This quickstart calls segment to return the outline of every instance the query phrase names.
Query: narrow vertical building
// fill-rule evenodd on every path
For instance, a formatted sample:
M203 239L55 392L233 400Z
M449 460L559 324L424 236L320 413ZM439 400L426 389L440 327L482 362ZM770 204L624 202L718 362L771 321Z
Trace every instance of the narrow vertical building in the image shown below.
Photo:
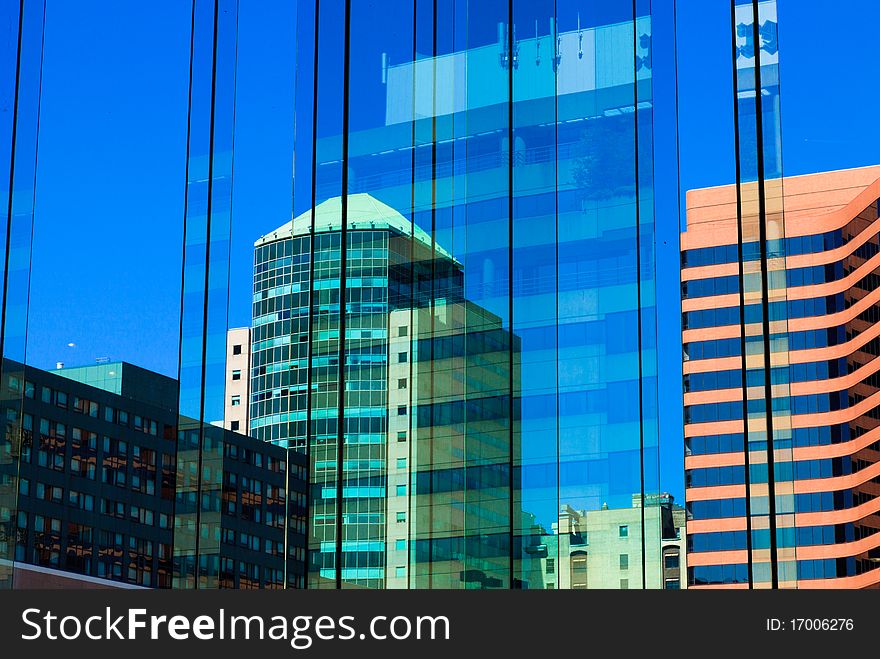
M226 386L224 408L224 429L245 434L250 434L250 370L251 332L249 327L229 329L227 333L226 374Z

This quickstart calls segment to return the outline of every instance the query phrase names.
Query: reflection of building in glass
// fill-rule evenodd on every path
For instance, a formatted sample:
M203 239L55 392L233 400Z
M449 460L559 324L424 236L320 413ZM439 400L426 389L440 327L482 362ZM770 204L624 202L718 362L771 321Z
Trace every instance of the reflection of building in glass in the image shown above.
M227 333L226 370L226 378L223 428L244 434L248 434L250 430L249 402L250 398L250 353L251 347L250 328L232 328Z
M560 97L588 93L614 93L615 88L631 86L634 78L647 79L651 78L651 20L648 15L608 25L586 26L586 15L582 29L557 29L557 22L551 16L552 6L540 26L531 25L531 32L521 31L514 44L512 67L504 60L510 51L507 19L498 26L498 40L484 45L474 45L468 49L383 67L383 78L388 90L384 103L385 125L410 122L414 113L416 118L454 114L506 104L509 97L508 75L492 76L487 73L510 70L518 104L545 100L549 92L544 83L555 79L555 94ZM473 85L466 75L468 71L486 75L482 77L483 85ZM437 95L432 86L418 84L437 76L437 88L451 92ZM634 50L636 58L624 67L621 55L626 51L632 59ZM576 15L565 16L564 8L558 23L564 25ZM638 33L638 41L634 43L633 22Z
M327 7L298 23L293 222L262 238L256 246L251 408L252 435L311 453L311 586L531 588L541 581L534 557L526 551L534 526L551 530L564 503L576 510L631 509L633 492L649 496L659 493L655 328L651 33L650 17L633 15L633 4L619 3L600 26L567 7L521 2L510 16L506 5L464 6L453 27L438 20L437 31L413 29L412 4L400 3L388 29L360 29L372 21L354 4L347 25ZM660 519L639 508L639 543L661 547ZM629 587L644 587L641 562Z
M454 286L443 300L435 297L433 309L416 303L391 313L392 327L396 328L390 368L389 390L388 513L386 523L388 542L388 587L437 588L500 588L509 577L512 516L518 515L509 482L510 466L522 443L515 422L519 415L519 403L510 397L511 386L518 386L520 341L504 329L499 317L469 302L458 299ZM399 412L407 404L412 409L408 419ZM410 544L409 553L397 550L405 540ZM399 360L403 354L411 355L404 363Z
M664 589L680 589L687 588L687 581L686 576L687 572L686 535L687 513L686 508L674 503L672 507L672 534L668 533L665 524L662 542L662 572Z
M176 491L178 456L177 382L171 379L121 361L47 372L5 361L3 367L7 437L22 430L15 461L3 465L15 469L15 474L4 473L4 482L18 484L17 508L3 534L11 540L12 579L14 587L88 587L109 582L156 588L193 587L175 580L179 562L189 559L175 551L175 537L199 522L181 513ZM305 552L305 463L301 456L232 432L221 430L219 476L222 486L215 501L220 518L215 556L199 551L202 561L216 560L218 571L197 586L231 588L303 587ZM196 487L188 495L198 498L207 494ZM107 581L96 582L73 577L70 573Z
M364 193L347 199L346 314L340 319L341 199L330 199L308 212L256 242L252 378L252 435L311 455L311 558L315 587L333 578L333 566L341 559L345 581L372 587L453 587L483 574L481 585L500 585L508 572L510 523L509 477L512 447L519 442L510 424L516 348L498 317L463 299L461 264L393 209ZM344 452L338 451L340 333L344 322ZM469 552L481 555L478 564L461 559ZM341 524L335 508L342 492ZM339 527L342 531L341 547L336 540Z
M614 509L603 506L599 510L577 511L566 505L560 510L559 521L549 534L537 526L529 544L525 544L525 552L537 559L538 573L532 587L548 589L625 589L641 587L643 565L646 587L656 589L677 589L681 587L679 572L684 560L685 515L682 507L674 504L670 495L651 496L643 511L641 495L632 495L632 508ZM643 523L661 528L662 544L650 543L642 545Z
M780 177L783 173L781 128L779 69L779 59L776 0L763 0L757 3L757 40L755 34L755 10L752 3L738 3L734 8L735 35L736 99L738 149L736 155L740 161L741 176L743 180L754 180L758 177L759 163L765 177ZM760 75L761 95L755 95L758 71Z
M410 1L383 3L383 21L377 23L372 3L297 3L294 114L288 125L295 144L292 225L257 244L249 393L222 387L228 367L225 350L229 305L237 2L194 5L184 211L178 404L168 424L176 429L174 580L181 586L214 585L223 581L225 429L216 425L240 394L248 429L270 447L307 453L310 461L309 526L312 586L530 587L538 582L535 560L524 550L534 525L551 529L563 503L576 510L631 509L634 491L646 496L659 492L655 333L651 24L647 3L616 2L601 11L582 12L577 2L457 3L453 15L427 13ZM19 193L10 220L4 342L7 356L24 355L28 292L27 259L34 205ZM18 128L14 189L27 191L29 133ZM640 542L660 546L662 528L641 509ZM3 482L0 519L15 508L16 489ZM0 446L0 467L8 468L15 434ZM26 96L39 76L21 76ZM36 122L32 112L21 111L17 123Z
M880 167L764 180L764 205L756 182L688 192L688 230L682 234L682 291L687 505L692 518L688 520L689 584L717 587L872 587L880 583L880 542L878 508L878 368L880 236Z

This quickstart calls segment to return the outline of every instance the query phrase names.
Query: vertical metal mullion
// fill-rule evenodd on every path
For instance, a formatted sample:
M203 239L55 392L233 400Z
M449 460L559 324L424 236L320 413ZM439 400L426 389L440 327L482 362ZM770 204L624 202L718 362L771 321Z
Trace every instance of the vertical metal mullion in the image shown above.
M13 102L12 106L9 179L4 260L2 299L0 306L0 357L6 353L5 338L11 241L11 234L13 226L13 191L14 187L17 135L17 124L20 86L21 58L24 12L24 0L20 1ZM15 488L12 494L13 500L9 516L9 523L12 528L17 524L17 515L19 492L18 482L20 478L21 462L21 430L19 425L17 440L19 444L16 472ZM9 581L11 587L15 581L15 571L14 567L15 551L15 542L13 542L11 551L5 558L11 561ZM0 376L5 375L6 361L4 357L0 361Z
M436 302L437 298L436 283L436 208L437 194L436 183L437 161L437 86L438 0L432 0L432 85L431 150L431 249L430 253L431 287L429 306L430 316L430 348L429 352L432 365L429 392L431 407L430 463L432 475L430 479L431 517L430 569L428 587L434 588L434 523L433 512L434 482L433 473L436 468L434 447L435 443L434 411L437 404L435 396L435 380L436 364L435 360L436 338Z
M176 480L180 465L179 449L181 440L180 431L180 396L181 366L183 362L183 342L184 314L186 279L187 233L189 213L189 187L192 123L192 109L194 66L195 36L196 0L192 0L191 25L187 118L185 170L184 176L182 254L181 269L181 279L178 360L178 404L177 445L175 453L175 472ZM172 548L176 545L175 539L176 529L175 523L172 528ZM174 502L173 514L176 519L177 513L176 502ZM175 579L172 560L172 587ZM181 573L185 574L185 569L182 565ZM176 481L175 490L180 485Z
M412 545L415 525L412 515L412 502L416 494L417 479L413 457L414 453L413 447L417 418L416 413L417 397L414 393L415 388L413 363L416 356L415 326L414 322L415 318L416 293L415 284L415 222L416 204L415 199L416 177L416 100L417 34L418 30L417 15L418 0L413 0L412 77L411 156L410 160L411 172L410 206L409 271L410 286L409 293L409 318L408 341L410 345L408 396L409 421L407 431L407 450L408 490L406 524L408 529L406 549L407 557L407 588L412 588L414 563L412 559L415 555ZM389 371L391 362L390 345L391 328L389 326ZM390 432L386 430L387 444L391 442ZM387 509L388 498L386 495L386 529L388 524ZM388 469L386 450L386 475Z
M645 489L644 426L643 358L642 351L643 334L642 329L641 264L640 193L639 174L640 168L639 147L638 104L637 49L638 38L636 21L637 13L636 0L632 0L632 10L633 40L632 44L633 84L634 160L636 252L637 329L638 361L638 394L640 423L639 430L640 489L642 501L640 513L641 531L640 536L642 589L647 588L646 579L646 520L645 511L647 503Z
M730 13L733 96L733 114L737 223L737 244L739 284L740 339L741 359L743 431L743 440L746 532L748 584L750 589L754 588L751 499L750 455L749 444L748 373L746 357L745 283L743 237L742 193L741 189L742 179L740 150L741 146L739 116L738 76L736 64L738 53L736 38L735 0L730 1Z
M508 587L514 589L514 517L513 484L514 462L513 458L514 434L514 349L513 318L514 310L513 287L514 195L514 174L513 170L514 158L513 104L514 68L513 60L514 46L513 34L514 30L514 0L508 0L508 13L509 27L507 36L509 57L508 62L508 215L508 320L509 331L508 412L508 506L509 547Z
M202 476L204 453L204 440L205 430L204 423L207 346L208 312L211 240L211 229L213 197L214 132L216 100L216 71L218 42L219 0L214 1L211 88L211 95L209 121L209 139L207 193L205 261L201 367L201 381L198 426L199 430L198 451L198 468L197 479L198 485L196 501L195 568L195 589L199 589L199 565L201 510L200 496L202 485Z
M12 122L10 148L9 189L8 194L6 228L4 259L5 266L3 276L2 305L0 309L2 316L2 322L0 322L0 345L5 355L6 312L7 308L9 269L11 245L11 236L13 225L13 206L16 154L21 65L21 59L24 13L24 0L20 0L17 53L16 59L14 92L12 110ZM0 362L0 371L4 370L2 362Z
M347 237L349 142L350 47L351 0L345 0L344 20L343 77L342 153L340 257L339 330L339 346L337 432L336 535L336 589L342 589L343 519L343 485L344 453L345 369L346 325L347 305L346 301L347 285Z
M10 145L10 165L4 260L2 300L0 308L0 352L6 354L6 330L10 260L11 252L11 235L14 227L13 208L19 99L20 95L22 48L25 7L24 0L20 0L15 71L15 76ZM45 39L45 14L46 8L44 0L40 13L40 57L39 78L36 108L36 131L34 147L34 189L30 213L31 219L29 248L27 261L29 270L31 265L33 241L34 205L36 198L36 162L39 140L40 109L42 93L42 70ZM23 438L22 423L24 389L18 397L18 413L12 441L18 443L15 477L15 485L9 519L10 525L15 525L20 496L18 484L21 472L21 446ZM24 331L24 344L21 367L24 374L26 367L27 331L30 288L30 281L29 276L25 296ZM13 541L10 559L10 585L15 583L15 545ZM5 374L6 359L0 359L0 375Z
M315 216L317 176L317 118L318 114L319 32L320 0L315 0L313 63L313 85L311 139L311 168L309 254L307 331L307 371L305 452L306 456L305 510L306 514L305 533L306 550L304 583L306 590L309 585L310 555L309 545L311 540L312 519L311 500L312 478L312 408L313 400L312 391L313 383L314 335L313 331L314 315L314 281L315 259Z
M763 130L763 115L759 20L758 0L752 0L753 22L753 39L755 54L755 93L757 170L760 254L762 293L762 326L764 337L764 390L766 405L765 413L767 428L768 489L771 565L771 588L778 588L778 566L776 528L775 458L773 444L773 399L772 395L769 304L769 271L767 247L764 151Z
M554 174L554 247L555 283L554 292L556 315L554 327L555 335L555 347L556 357L555 364L556 452L556 505L557 527L561 529L559 519L561 489L560 485L561 469L561 457L560 446L561 442L560 421L560 398L559 355L560 336L559 329L560 324L559 311L559 204L558 196L559 192L559 142L558 127L559 123L558 102L558 69L554 74L554 152L555 159ZM556 588L562 586L560 577L562 573L561 559L562 555L561 542L556 542ZM558 35L559 30L558 11L558 1L554 0L554 18ZM565 569L571 586L570 559ZM569 521L569 533L571 529Z

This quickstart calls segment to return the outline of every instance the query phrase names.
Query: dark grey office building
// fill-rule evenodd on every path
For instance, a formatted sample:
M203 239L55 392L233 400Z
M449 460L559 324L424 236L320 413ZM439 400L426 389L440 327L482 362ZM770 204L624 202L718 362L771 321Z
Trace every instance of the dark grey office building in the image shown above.
M16 587L58 586L56 570L141 587L297 588L303 586L305 534L305 460L299 454L216 427L203 434L218 438L219 463L203 462L197 483L219 481L222 485L216 495L208 487L182 488L178 472L178 451L187 450L186 420L177 419L177 381L121 361L48 372L6 361L3 365L3 411L9 456L0 466L5 498L17 494L13 515L0 525L7 563L1 574ZM200 520L186 513L190 500L211 500L210 509L219 516L219 538L199 538L202 561L216 563L213 578L194 584L174 577L185 571L191 531Z

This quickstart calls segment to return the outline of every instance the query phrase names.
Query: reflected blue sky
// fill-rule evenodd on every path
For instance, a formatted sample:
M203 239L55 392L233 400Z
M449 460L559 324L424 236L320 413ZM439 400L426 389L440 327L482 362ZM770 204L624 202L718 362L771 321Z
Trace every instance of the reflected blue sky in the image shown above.
M185 168L190 12L183 2L151 6L103 1L80 4L48 0L46 14L27 361L42 368L53 367L58 360L70 365L92 363L98 357L121 358L176 377L179 327L181 248Z
M59 361L81 365L103 356L126 360L176 377L179 326L180 256L186 138L186 108L190 14L186 3L118 3L107 0L76 3L48 0L47 11L27 361L47 369ZM679 178L682 190L733 182L734 167L728 2L677 0L677 63L672 57L672 1L655 0L654 40L656 125L655 166L661 392L662 486L682 500L678 258ZM874 164L880 161L880 135L874 118L880 90L872 78L876 24L880 23L880 6L872 0L843 0L832 5L820 0L779 0L784 174L789 175ZM253 244L257 226L267 231L290 219L295 13L290 2L241 2L239 30L231 280L229 326L250 324ZM356 62L363 71L360 93L367 93L381 73L373 52ZM613 3L591 3L583 26L616 21ZM495 33L467 35L471 44L495 42ZM407 17L383 17L389 30ZM366 113L358 118L365 126L380 123Z

